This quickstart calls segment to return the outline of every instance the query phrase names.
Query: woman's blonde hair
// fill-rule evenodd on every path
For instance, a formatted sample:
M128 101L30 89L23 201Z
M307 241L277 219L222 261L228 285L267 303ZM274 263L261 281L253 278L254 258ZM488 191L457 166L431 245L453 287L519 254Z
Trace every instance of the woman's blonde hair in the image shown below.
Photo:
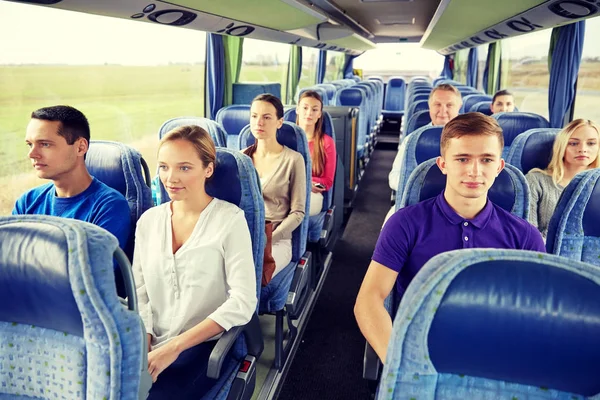
M194 125L190 125L186 126L181 126L171 130L160 140L159 149L167 142L182 140L186 141L193 145L204 167L207 168L211 162L213 164L213 168L216 167L216 150L214 142L208 133L201 127Z
M585 126L589 126L596 130L596 131L600 137L600 128L597 124L590 120L582 119L575 119L558 133L553 146L552 158L547 168L543 171L552 177L554 184L558 185L563 179L565 171L564 157L568 143L573 133L579 128ZM600 167L600 158L598 155L595 160L588 166L588 169Z

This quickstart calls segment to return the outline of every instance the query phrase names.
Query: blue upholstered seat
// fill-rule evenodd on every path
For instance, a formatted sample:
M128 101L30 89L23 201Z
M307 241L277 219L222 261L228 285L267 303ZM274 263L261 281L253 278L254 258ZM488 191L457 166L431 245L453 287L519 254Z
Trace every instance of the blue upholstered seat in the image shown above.
M238 145L238 137L241 130L250 122L250 114L251 104L245 105L238 104L225 107L219 110L216 116L216 120L224 129L227 134L227 147L234 150L239 150Z
M93 399L132 399L145 398L151 383L147 370L147 349L145 329L138 313L136 295L129 262L120 249L116 238L97 226L78 220L39 215L0 216L0 398ZM121 303L115 290L115 279L112 271L113 253L119 254L120 268L124 273L128 299L128 308Z
M484 114L490 116L493 114L491 110L491 106L492 102L490 101L484 101L476 103L469 108L469 112L479 112Z
M553 253L570 259L583 261L600 267L600 169L594 169L577 174L564 190L549 224L546 246L549 253Z
M213 176L206 184L206 190L209 195L234 204L243 210L249 229L252 240L252 249L256 275L257 298L260 298L265 237L264 230L265 223L264 204L257 174L250 158L238 151L224 148L217 148L217 160ZM212 390L204 396L205 400L226 398L232 386L233 381L251 378L251 374L237 374L243 358L255 369L254 363L262 351L262 342L258 344L248 339L256 339L256 335L249 333L245 334L246 342L241 335L241 331L256 331L257 319L253 319L247 326L233 328L230 336L224 335L218 342L213 354L218 354L218 348L225 347L225 343L229 340L234 341L232 348L234 358L229 364L222 367L217 381ZM161 182L160 184L160 204L170 200ZM253 383L244 381L243 386L253 385ZM208 360L199 360L200 363Z
M503 131L504 139L504 146L503 156L507 155L514 140L518 135L530 129L537 128L549 128L549 122L543 117L534 113L518 112L505 112L501 113L493 114L493 116L497 121Z
M207 118L199 117L176 117L165 122L159 129L159 139L161 138L172 129L182 126L191 125L195 125L199 126L207 131L211 137L216 147L227 147L227 134L222 126L216 122Z
M338 95L338 105L343 106L348 106L357 107L359 110L356 144L356 152L359 159L363 157L365 152L365 143L367 139L368 121L369 121L368 117L367 98L365 92L364 92L358 88L350 87L341 90Z
M549 254L520 250L470 249L443 253L431 259L419 272L409 286L396 313L377 399L429 399L434 400L493 399L551 399L566 400L597 399L600 391L600 348L597 344L600 330L600 269L577 261L565 262L564 258Z
M469 94L471 95L464 96L463 99L463 104L461 108L461 113L464 113L470 111L472 106L480 102L487 101L492 101L492 96L483 94Z
M546 169L552 157L552 151L555 139L560 129L554 128L533 128L516 136L506 157L506 161L526 174L533 168Z
M430 113L428 109L416 112L409 118L404 131L406 135L410 135L411 133L424 126L431 123L431 118Z
M404 79L400 77L391 77L388 81L386 90L383 111L384 115L390 114L389 116L393 116L390 113L403 113L404 109L405 98L406 90L406 84Z

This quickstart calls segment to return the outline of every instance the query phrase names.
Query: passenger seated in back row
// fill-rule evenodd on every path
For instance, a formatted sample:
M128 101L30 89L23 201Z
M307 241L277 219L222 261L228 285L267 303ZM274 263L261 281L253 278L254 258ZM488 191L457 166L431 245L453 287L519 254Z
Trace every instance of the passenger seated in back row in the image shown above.
M504 143L502 130L494 118L478 113L467 113L457 117L444 126L441 139L441 156L437 158L437 165L446 177L445 190L438 196L398 210L385 225L380 235L369 267L359 292L354 311L359 326L366 339L384 362L393 322L384 306L384 301L395 285L398 299L402 296L412 279L428 260L436 255L447 251L466 248L494 248L545 251L544 243L539 232L526 221L509 213L487 199L487 192L505 165L501 156Z
M266 262L263 274L263 284L265 284L290 263L292 256L292 233L301 223L305 216L306 196L306 178L305 165L301 154L278 143L277 138L277 130L282 127L284 110L281 101L276 97L270 94L261 94L254 99L251 106L250 128L257 142L242 152L250 157L259 175L264 199L266 220L272 223L272 239L271 243L272 257L275 262L275 268L270 271ZM265 253L269 254L268 241Z
M131 227L129 204L123 195L91 176L86 168L85 157L89 147L90 137L89 123L83 113L72 107L60 105L38 109L31 114L31 119L27 127L25 141L30 150L28 155L39 178L51 180L52 182L29 190L16 201L12 214L41 214L76 219L92 223L108 231L117 238L122 249L126 246ZM117 284L117 291L121 297L125 296L121 273L115 268L115 277Z
M599 146L600 136L600 127L592 121L581 119L576 119L566 126L557 136L554 143L552 158L546 170L532 169L526 176L530 191L530 204L529 221L540 230L545 239L547 235L548 226L564 187L570 182L577 173L590 169L600 167Z
M429 106L429 111L431 119L431 123L425 126L443 126L457 116L462 105L462 98L460 92L453 86L449 84L442 84L435 87L430 94L428 102ZM388 177L388 182L391 189L397 191L398 187L406 145L406 140L404 140L398 149L397 155L394 160L393 165ZM384 224L393 213L396 207L392 206L385 218ZM403 193L396 193L396 201L400 201Z
M513 112L515 108L513 94L506 90L499 90L493 97L491 106L490 106L492 113L509 112Z
M206 376L208 361L218 336L225 331L248 322L255 311L257 302L255 271L250 234L243 211L233 204L210 196L206 192L204 183L212 177L216 164L216 149L208 133L198 126L182 126L168 132L160 142L158 154L159 176L172 201L147 210L140 218L137 225L133 269L140 311L148 336L148 370L154 382L148 399L200 399L216 382Z
M323 193L331 189L334 182L336 166L336 149L334 139L326 134L323 129L322 99L317 92L308 90L301 94L296 110L297 116L296 122L305 132L308 140L312 164L312 187L309 216L313 217L321 213L323 204ZM316 227L316 231L311 225L309 228L309 240L315 242L319 240L322 221L319 226ZM315 235L311 235L314 231Z

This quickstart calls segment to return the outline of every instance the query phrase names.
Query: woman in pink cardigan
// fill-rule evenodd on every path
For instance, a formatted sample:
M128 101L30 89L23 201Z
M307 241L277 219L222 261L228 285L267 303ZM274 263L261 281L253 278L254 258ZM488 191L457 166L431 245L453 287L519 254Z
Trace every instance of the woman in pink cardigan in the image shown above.
M308 140L312 163L312 188L310 208L310 216L318 215L321 212L323 204L323 192L330 190L333 186L336 166L336 149L334 140L330 136L325 134L323 130L323 117L322 112L323 104L320 96L317 92L308 90L301 94L296 110L297 117L296 122L305 132Z

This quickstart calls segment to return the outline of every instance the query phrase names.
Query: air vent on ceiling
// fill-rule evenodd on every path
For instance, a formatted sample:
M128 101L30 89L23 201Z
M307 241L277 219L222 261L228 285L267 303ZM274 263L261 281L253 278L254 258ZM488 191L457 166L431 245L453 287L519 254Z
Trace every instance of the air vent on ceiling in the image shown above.
M388 26L399 25L412 25L416 22L414 17L411 17L387 16L389 17L380 17L375 19L375 22L380 25Z

